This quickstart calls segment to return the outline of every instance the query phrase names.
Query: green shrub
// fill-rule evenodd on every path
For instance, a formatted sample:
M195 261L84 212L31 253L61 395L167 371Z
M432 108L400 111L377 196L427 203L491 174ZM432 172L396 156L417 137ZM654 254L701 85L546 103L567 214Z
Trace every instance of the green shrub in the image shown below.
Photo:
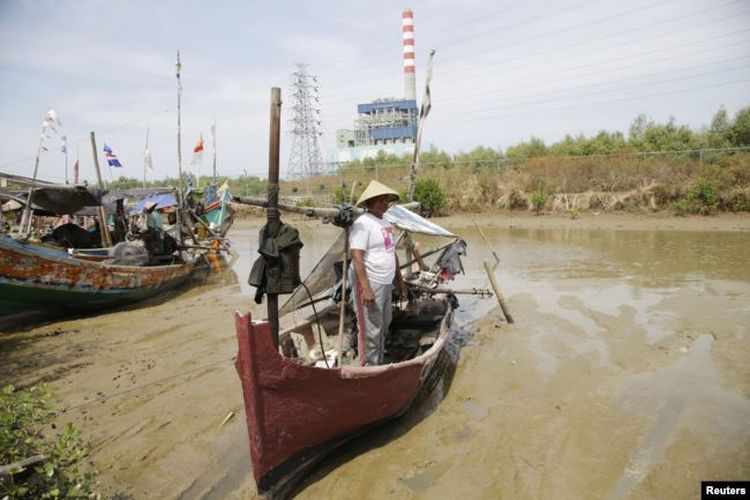
M318 206L315 201L314 199L307 197L297 201L295 204L296 207L303 207L305 208L310 207L314 207Z
M539 216L547 201L548 197L547 192L543 189L538 189L532 193L531 200L534 210L536 215Z
M671 207L675 215L680 216L685 216L693 213L692 208L688 200L684 199L679 199L672 203Z
M339 205L348 204L350 200L349 199L349 194L345 186L339 185L334 192L333 199L334 204Z
M54 411L50 402L50 391L46 385L27 390L16 390L11 386L4 387L0 392L0 464L7 465L38 455L44 455L44 461L12 472L10 476L0 477L0 498L85 498L97 496L90 490L94 472L82 472L80 465L88 453L88 446L80 442L80 432L69 422L61 432L55 431L52 423Z
M414 200L420 203L421 212L429 217L443 214L448 204L448 198L442 186L435 179L424 179L416 181L414 191Z
M716 208L717 202L717 196L716 189L713 183L705 179L699 179L694 185L688 194L688 200L694 209L694 213L705 215L709 214Z

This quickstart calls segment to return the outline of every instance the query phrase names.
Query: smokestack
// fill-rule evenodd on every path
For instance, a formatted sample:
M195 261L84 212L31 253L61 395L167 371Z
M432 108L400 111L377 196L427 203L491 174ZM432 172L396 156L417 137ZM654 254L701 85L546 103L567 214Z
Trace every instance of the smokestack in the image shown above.
M414 29L413 14L410 9L405 9L402 14L403 55L404 61L404 73L405 95L405 100L416 100L415 62L414 37Z

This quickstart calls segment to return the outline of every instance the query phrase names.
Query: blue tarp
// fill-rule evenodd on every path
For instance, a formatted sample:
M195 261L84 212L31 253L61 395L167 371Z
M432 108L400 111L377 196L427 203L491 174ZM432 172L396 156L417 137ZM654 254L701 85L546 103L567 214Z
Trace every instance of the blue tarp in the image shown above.
M150 195L139 200L130 212L131 214L138 213L142 213L146 204L146 203L155 202L157 203L157 208L159 209L177 206L176 197L174 193L166 193L162 194Z

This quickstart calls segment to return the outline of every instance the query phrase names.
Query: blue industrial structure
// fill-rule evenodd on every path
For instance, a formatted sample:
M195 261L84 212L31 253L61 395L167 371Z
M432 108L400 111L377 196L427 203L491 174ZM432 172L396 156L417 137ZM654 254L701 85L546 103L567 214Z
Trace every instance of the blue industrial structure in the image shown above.
M352 129L342 129L337 131L337 156L336 161L350 161L375 156L380 151L401 156L411 152L417 135L418 111L416 101L412 100L381 99L369 103L357 104L358 116Z

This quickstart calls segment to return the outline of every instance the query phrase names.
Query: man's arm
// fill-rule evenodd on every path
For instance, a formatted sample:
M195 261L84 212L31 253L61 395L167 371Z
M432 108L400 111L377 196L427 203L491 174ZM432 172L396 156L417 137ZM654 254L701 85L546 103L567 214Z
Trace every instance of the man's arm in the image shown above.
M354 269L357 279L357 283L363 303L367 306L375 303L375 297L368 279L364 262L364 257L365 251L360 249L352 249L351 253Z

